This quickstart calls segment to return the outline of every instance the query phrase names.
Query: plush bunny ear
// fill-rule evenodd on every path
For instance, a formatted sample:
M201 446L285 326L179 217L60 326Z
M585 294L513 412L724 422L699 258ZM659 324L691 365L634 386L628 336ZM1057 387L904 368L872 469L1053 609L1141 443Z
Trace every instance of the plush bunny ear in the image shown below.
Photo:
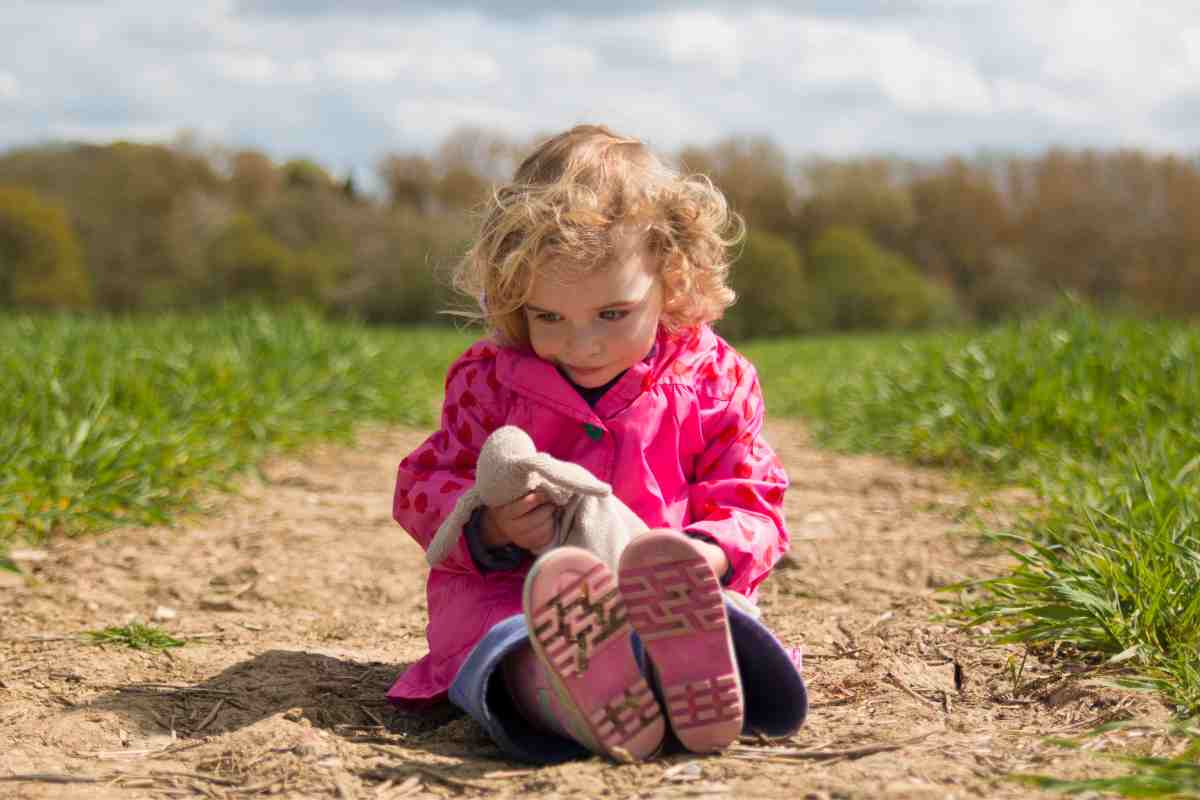
M602 497L611 493L611 486L598 479L585 468L576 464L559 460L545 453L539 453L523 460L522 464L542 477L546 482L579 493L598 497Z
M430 567L436 566L443 561L457 544L463 529L475 508L482 504L477 490L473 487L460 496L453 510L442 522L426 550L426 560Z

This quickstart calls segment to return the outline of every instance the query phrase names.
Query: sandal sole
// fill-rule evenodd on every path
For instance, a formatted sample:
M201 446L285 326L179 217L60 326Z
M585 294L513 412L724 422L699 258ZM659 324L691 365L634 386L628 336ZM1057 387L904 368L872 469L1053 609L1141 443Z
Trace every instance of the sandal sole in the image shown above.
M619 572L619 584L632 626L641 639L658 676L669 722L678 739L689 751L701 753L718 751L733 742L742 732L744 715L742 690L720 584L709 565L687 539L676 534L649 534L638 537L623 552Z
M559 547L537 560L526 579L523 596L532 647L546 666L567 709L577 717L571 729L585 734L581 743L594 752L602 753L620 761L642 761L658 751L666 732L660 706L639 669L630 644L631 629L615 576L603 562L580 548Z

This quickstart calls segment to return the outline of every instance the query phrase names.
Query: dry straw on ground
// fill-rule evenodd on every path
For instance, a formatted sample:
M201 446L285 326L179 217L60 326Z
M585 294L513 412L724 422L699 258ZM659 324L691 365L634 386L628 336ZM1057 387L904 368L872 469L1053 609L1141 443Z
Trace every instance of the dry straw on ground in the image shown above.
M25 578L0 573L0 795L19 798L288 797L391 798L452 797L717 797L864 798L1033 797L1039 793L1003 777L1015 771L1090 776L1113 768L1085 751L1062 751L1046 738L1079 733L1105 720L1165 716L1154 701L1099 687L1086 672L1077 674L982 640L938 619L951 599L935 589L963 578L997 573L1005 558L982 547L971 526L980 515L999 523L1031 498L1020 492L974 498L939 475L876 458L839 456L811 449L800 426L777 422L769 432L794 481L786 505L794 540L787 557L763 589L764 616L786 643L803 646L812 701L809 724L788 741L744 740L718 757L672 754L652 763L618 766L595 760L539 770L505 760L474 723L442 707L422 716L396 716L383 697L397 673L424 652L423 557L388 516L395 463L423 437L417 430L364 431L354 447L319 446L298 457L270 461L238 498L213 498L214 513L171 529L130 530L20 553ZM190 643L179 649L148 651L84 643L77 633L136 620L150 620ZM1165 746L1149 729L1132 727L1091 740L1090 748L1120 746L1151 754Z

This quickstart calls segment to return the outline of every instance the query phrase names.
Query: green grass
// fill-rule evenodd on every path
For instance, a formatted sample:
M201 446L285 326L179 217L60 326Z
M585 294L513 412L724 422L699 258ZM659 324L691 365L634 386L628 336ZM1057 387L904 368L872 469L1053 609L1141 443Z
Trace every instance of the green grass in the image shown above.
M1046 511L1006 536L1020 562L1013 572L976 585L980 599L964 613L972 624L993 624L1010 642L1069 644L1061 651L1123 664L1126 682L1162 691L1186 715L1200 708L1200 328L1104 316L1071 305L1052 315L983 332L808 338L751 343L741 348L759 367L771 414L805 416L819 440L833 447L889 453L920 463L954 467L990 480L1025 483L1041 490ZM473 337L443 329L388 330L328 322L305 311L272 312L242 308L215 314L128 319L0 315L0 420L0 569L16 568L2 553L9 542L101 530L113 525L168 523L204 489L223 486L271 449L291 447L319 437L346 438L357 424L375 420L430 426L447 364Z
M988 597L969 612L972 623L1002 623L1008 641L1067 643L1101 658L1119 657L1138 669L1141 681L1159 688L1190 714L1200 709L1200 421L1200 329L1101 316L1074 306L1054 315L977 334L929 335L899 339L866 338L759 343L745 349L760 367L770 409L807 415L821 440L842 449L883 451L921 463L961 467L995 480L1024 482L1040 488L1049 506L1049 515L1010 537L1022 564L1012 573L981 584Z
M756 343L744 349L759 366L770 411L804 415L821 441L837 448L888 453L920 463L958 468L987 480L1024 483L1039 489L1046 509L1014 530L998 533L1019 561L1013 572L971 586L979 599L962 611L969 625L992 624L1002 640L1046 648L1122 668L1120 683L1159 691L1184 716L1200 714L1200 327L1100 315L1070 304L1052 315L983 332L902 337L852 337ZM1153 786L1194 795L1197 739L1181 761L1131 760L1145 774L1090 788L1136 793ZM1076 785L1047 779L1045 785L1077 792Z
M161 650L183 646L186 641L174 637L162 630L142 623L133 622L127 625L119 627L114 626L100 630L84 632L84 638L94 644L113 644L140 650Z
M1130 797L1200 797L1200 729L1177 723L1164 730L1155 730L1158 735L1181 740L1181 752L1173 758L1114 754L1103 754L1108 758L1130 768L1130 772L1116 777L1095 779L1067 780L1038 775L1014 775L1014 779L1041 788L1072 794L1104 792ZM1125 727L1126 723L1110 723L1085 736L1087 738ZM1078 748L1082 741L1057 741L1063 747Z
M193 505L199 491L227 486L231 476L255 464L268 449L292 447L319 437L346 439L356 424L378 421L431 425L446 365L472 338L446 329L383 330L328 322L304 310L274 311L243 308L196 316L171 315L141 318L0 315L0 420L0 568L14 568L3 552L15 539L36 542L52 533L72 535L122 524L162 524Z

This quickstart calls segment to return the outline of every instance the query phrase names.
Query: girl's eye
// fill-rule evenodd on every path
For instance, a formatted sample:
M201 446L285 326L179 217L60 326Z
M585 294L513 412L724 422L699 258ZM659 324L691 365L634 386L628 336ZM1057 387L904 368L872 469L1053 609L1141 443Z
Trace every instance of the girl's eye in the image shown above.
M620 309L611 309L600 312L600 318L607 321L618 321L627 317L630 312L628 310Z
M556 322L561 320L561 316L553 312L536 312L533 317L534 320L540 322Z

